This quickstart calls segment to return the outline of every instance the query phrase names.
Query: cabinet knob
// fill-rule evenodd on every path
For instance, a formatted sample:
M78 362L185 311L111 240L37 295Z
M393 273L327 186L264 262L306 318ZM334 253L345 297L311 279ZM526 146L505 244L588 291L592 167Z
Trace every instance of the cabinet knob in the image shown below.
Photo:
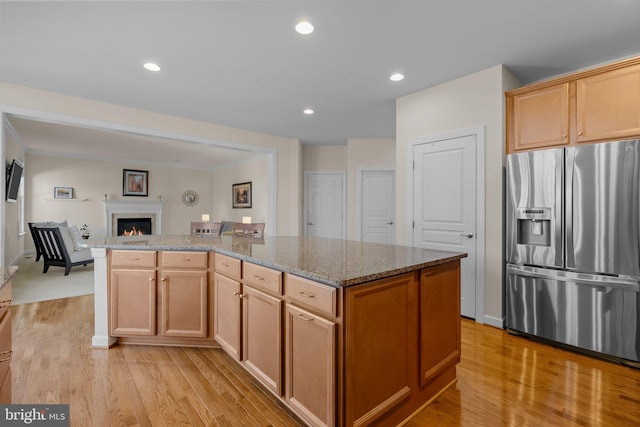
M166 280L165 276L164 278L163 276L161 279L162 282L165 282Z
M237 297L242 298L245 296L242 293L234 291L233 294L235 296L239 296Z
M562 136L563 139L566 139L567 138L567 134L565 133L563 133Z
M579 130L578 135L582 136L584 134L582 133L584 132L580 131Z
M155 278L153 277L149 277L149 282L151 282L155 281Z

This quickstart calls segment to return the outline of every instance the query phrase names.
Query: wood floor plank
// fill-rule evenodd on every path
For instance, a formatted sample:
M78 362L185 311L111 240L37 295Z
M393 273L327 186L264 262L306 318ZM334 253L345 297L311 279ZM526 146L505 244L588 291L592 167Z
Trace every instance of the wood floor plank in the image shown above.
M238 363L221 350L188 348L118 345L109 350L92 348L90 344L93 333L93 295L21 305L12 307L14 357L12 363L13 403L69 403L72 426L246 426L296 426L301 424ZM457 368L457 382L405 425L413 427L432 426L582 426L620 427L640 425L640 370L578 354L509 334L504 331L464 319L462 323L462 348L461 361Z

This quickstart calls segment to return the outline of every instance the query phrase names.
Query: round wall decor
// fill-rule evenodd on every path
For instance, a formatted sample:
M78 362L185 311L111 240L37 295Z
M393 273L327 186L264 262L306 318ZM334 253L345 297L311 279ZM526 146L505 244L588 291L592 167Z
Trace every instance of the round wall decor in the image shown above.
M195 191L191 190L186 190L182 195L182 202L187 206L193 206L197 204L199 199L198 195Z

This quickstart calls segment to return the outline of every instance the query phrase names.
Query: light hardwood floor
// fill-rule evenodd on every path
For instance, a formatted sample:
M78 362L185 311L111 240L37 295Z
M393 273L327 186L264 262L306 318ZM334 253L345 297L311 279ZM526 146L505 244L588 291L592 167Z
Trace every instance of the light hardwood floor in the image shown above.
M200 426L296 426L300 423L280 406L276 400L258 387L249 375L222 350L118 345L109 350L91 348L90 341L93 331L93 295L13 306L13 403L69 403L72 426ZM462 360L458 367L458 382L406 425L411 426L640 426L640 370L576 354L507 334L503 331L463 319L462 326Z

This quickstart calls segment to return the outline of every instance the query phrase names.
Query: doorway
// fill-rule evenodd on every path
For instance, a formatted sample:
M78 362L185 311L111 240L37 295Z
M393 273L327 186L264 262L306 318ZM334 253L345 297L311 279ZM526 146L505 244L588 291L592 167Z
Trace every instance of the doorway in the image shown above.
M346 234L345 219L346 195L345 183L346 179L345 172L339 171L305 171L304 206L305 236L314 237L324 237L344 239Z
M395 170L361 170L358 195L359 205L359 233L358 237L361 241L389 244L395 244L396 240L395 209Z
M413 245L417 247L468 253L468 257L461 259L461 314L472 319L482 319L484 314L484 270L483 266L484 236L484 127L458 131L440 135L418 138L411 143L412 157Z

